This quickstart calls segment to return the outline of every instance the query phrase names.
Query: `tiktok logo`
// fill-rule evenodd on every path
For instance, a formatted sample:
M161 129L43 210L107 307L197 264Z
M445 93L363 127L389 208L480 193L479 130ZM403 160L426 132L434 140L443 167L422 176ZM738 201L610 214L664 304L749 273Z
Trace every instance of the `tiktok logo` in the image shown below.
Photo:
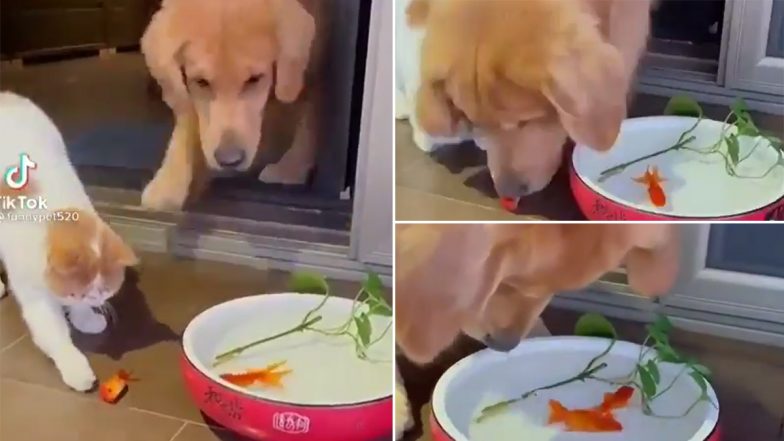
M20 156L19 166L12 166L8 167L4 174L4 183L14 190L22 190L28 183L30 178L30 174L29 170L37 169L37 163L32 160L30 156L23 152Z

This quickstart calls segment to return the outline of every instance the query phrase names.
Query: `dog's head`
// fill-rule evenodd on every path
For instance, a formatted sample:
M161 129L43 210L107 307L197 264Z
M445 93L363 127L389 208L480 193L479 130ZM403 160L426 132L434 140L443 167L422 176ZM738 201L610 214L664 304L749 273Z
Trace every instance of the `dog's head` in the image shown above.
M669 290L677 275L679 245L675 226L667 224L632 225L560 225L556 224L516 225L473 224L469 225L402 225L397 227L395 296L396 340L405 354L415 362L428 363L450 345L461 331L499 350L510 350L528 333L552 296L559 292L581 289L599 279L603 274L625 264L631 288L644 295L660 295Z
M576 141L600 150L608 149L614 144L626 113L627 75L621 54L603 38L598 20L575 2L543 0L510 1L506 0L413 0L408 9L409 26L425 28L421 62L421 85L417 95L416 116L422 128L433 136L453 135L461 120L467 120L478 130L481 143L487 146L490 170L500 196L515 198L543 189L551 180L560 163L562 147L568 134Z
M305 73L315 32L315 21L297 0L165 0L161 8L154 16L142 39L142 50L151 73L161 85L165 101L177 115L196 114L201 145L207 163L212 169L245 170L252 164L260 142L262 114L273 86L276 98L284 102L293 102L303 89Z

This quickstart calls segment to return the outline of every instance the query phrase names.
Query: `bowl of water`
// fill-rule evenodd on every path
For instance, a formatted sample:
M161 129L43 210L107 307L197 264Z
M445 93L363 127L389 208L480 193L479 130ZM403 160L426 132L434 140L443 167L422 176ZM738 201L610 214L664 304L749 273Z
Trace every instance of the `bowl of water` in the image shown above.
M394 349L392 332L383 333L391 317L372 316L372 339L379 340L367 349L366 358L358 357L354 340L348 336L333 336L309 330L293 333L248 349L225 363L215 364L216 356L234 348L256 340L282 333L300 324L307 313L323 301L323 295L283 293L259 295L235 299L212 307L195 317L183 333L181 366L187 388L196 405L209 417L218 423L242 435L256 440L349 441L372 441L391 434L393 430L392 397L393 359ZM224 380L221 375L263 368L282 361L291 372L283 378L281 387L248 386L241 387ZM351 315L355 304L349 299L330 297L318 312L322 319L318 324L320 329L340 328Z
M720 441L719 406L716 395L710 384L705 384L705 399L701 400L703 388L683 371L683 365L661 362L658 370L660 390L671 384L670 389L648 402L652 411L650 415L643 411L641 392L636 389L627 406L614 412L614 418L623 426L621 431L594 433L568 431L562 424L549 424L550 400L556 400L569 409L581 409L595 407L605 394L617 390L618 386L594 379L573 382L537 392L484 419L479 418L484 408L498 402L516 398L528 391L557 383L581 373L591 360L608 348L609 339L588 337L544 337L527 339L509 353L500 353L487 349L466 357L448 369L438 382L432 396L431 431L435 441L671 441ZM615 379L627 376L638 361L642 346L618 340L600 361L607 365L595 374L602 379Z
M581 145L575 146L570 169L570 182L573 193L584 215L591 220L784 220L784 164L779 153L765 137L738 136L737 154L738 164L733 164L727 145L722 138L735 132L736 128L723 122L703 119L697 124L697 118L673 116L655 116L629 119L623 122L618 140L608 152L600 152ZM646 184L637 181L647 170L657 170L662 179L659 199L654 201ZM687 137L694 137L685 148L659 153L679 143L682 134L694 127ZM623 166L641 158L646 159Z

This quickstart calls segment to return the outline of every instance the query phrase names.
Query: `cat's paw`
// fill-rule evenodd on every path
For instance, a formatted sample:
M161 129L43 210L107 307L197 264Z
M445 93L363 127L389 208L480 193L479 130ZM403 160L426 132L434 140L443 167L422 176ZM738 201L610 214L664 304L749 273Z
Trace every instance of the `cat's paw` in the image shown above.
M0 281L0 300L8 294L6 287L2 281L1 279Z
M68 317L72 325L81 332L89 334L98 334L102 332L106 329L108 323L106 318L103 314L93 311L92 308L71 308L69 311Z
M65 384L77 391L84 392L89 391L95 385L96 377L90 366L87 358L77 350L73 350L67 355L58 357L54 360L57 367Z
M433 139L422 130L414 127L413 132L413 140L415 145L421 150L425 152L431 152L435 150L437 146Z
M141 197L141 206L149 210L166 211L177 211L181 210L188 195L188 186L173 182L163 176L157 175L147 185L144 190Z
M309 166L288 167L278 163L266 165L259 175L258 177L259 181L270 184L297 185L303 185L307 183L307 179L311 170Z
M399 377L396 381L395 388L395 439L400 440L407 430L411 429L414 425L414 421L407 395L403 384Z

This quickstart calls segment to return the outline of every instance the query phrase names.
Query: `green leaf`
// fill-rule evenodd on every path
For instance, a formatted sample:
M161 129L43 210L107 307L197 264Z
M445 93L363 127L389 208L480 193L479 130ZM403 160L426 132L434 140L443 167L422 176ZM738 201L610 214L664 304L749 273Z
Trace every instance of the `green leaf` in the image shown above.
M699 103L692 98L687 96L675 96L670 99L665 108L664 115L678 116L695 117L699 118L703 115L703 111Z
M683 359L671 346L667 345L663 345L657 344L655 348L661 360L666 362L677 363L682 363Z
M362 287L368 294L372 298L383 299L383 295L384 289L383 283L380 278L376 273L370 272L367 276L365 281Z
M642 385L643 393L647 399L649 399L656 395L657 385L652 375L646 368L642 366L638 366L638 371L641 381Z
M663 314L659 314L655 320L652 325L653 328L659 330L665 334L669 334L669 332L673 329L673 325L669 318Z
M742 116L749 115L749 109L743 98L739 97L733 102L731 108L732 112L737 115Z
M701 364L697 363L691 363L690 365L692 369L700 374L704 377L706 378L710 378L711 376L711 372L709 368Z
M647 328L649 335L654 341L656 344L669 346L669 338L667 334L661 328L653 326L654 325L649 325Z
M364 313L354 317L354 321L357 328L358 336L363 345L366 346L369 344L371 336L372 329L371 324L367 315Z
M647 370L650 374L654 381L654 382L658 384L660 380L660 374L657 366L655 361L651 359L647 362L646 366Z
M705 379L699 372L693 371L689 373L689 376L697 383L701 390L703 395L706 393L707 389L707 383Z
M300 272L296 272L291 275L290 284L289 284L291 291L299 293L324 294L328 294L328 285L326 279L322 275L315 273L302 271Z
M594 313L588 313L581 316L575 324L575 335L582 336L589 336L617 339L617 334L612 324L602 315Z
M392 317L392 308L385 304L377 303L370 307L368 314L372 316L374 315L379 316Z
M738 139L736 135L731 135L726 138L728 150L728 153L733 164L737 165L739 161L739 144Z

